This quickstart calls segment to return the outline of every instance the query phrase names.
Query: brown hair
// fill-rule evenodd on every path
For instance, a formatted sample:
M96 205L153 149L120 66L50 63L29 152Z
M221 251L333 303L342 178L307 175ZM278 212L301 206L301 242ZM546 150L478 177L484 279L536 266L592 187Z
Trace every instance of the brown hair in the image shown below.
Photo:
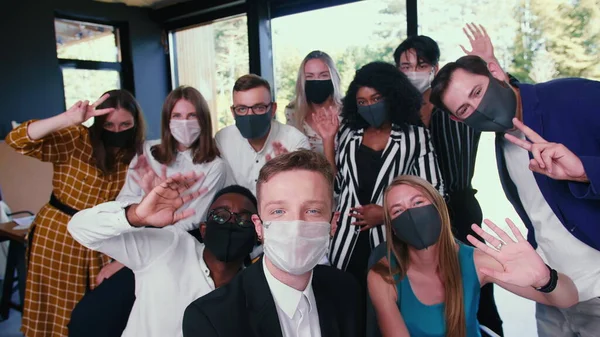
M280 155L268 161L260 170L256 188L257 192L257 197L260 203L260 191L262 184L266 182L272 177L277 174L284 172L296 170L303 170L320 173L329 183L332 197L333 197L333 187L334 175L332 167L324 155L307 149L301 149L292 152Z
M410 264L408 245L396 237L392 231L391 218L389 211L388 193L394 188L403 185L411 186L421 192L435 207L439 212L442 223L441 233L437 243L439 252L438 261L439 270L444 289L444 295L446 331L446 337L466 337L466 320L464 307L461 268L459 263L455 240L452 233L450 218L447 207L444 200L437 190L428 182L420 177L409 175L403 175L394 179L385 191L384 200L384 206L385 227L387 242L387 256L388 264L381 261L374 266L373 270L380 275L390 284L395 284L394 276L398 275L397 279L401 280L405 277ZM392 267L392 258L396 261Z
M102 96L109 94L109 97L102 104L98 105L97 109L113 108L127 110L133 117L134 123L133 127L135 131L134 141L127 147L121 148L116 156L107 156L107 152L101 137L104 130L104 124L108 116L107 114L95 117L93 125L89 129L91 142L93 150L93 157L96 163L96 166L104 175L112 173L115 169L115 165L118 160L128 165L136 154L141 154L143 149L143 144L145 140L145 122L141 108L132 94L124 89L119 90L112 90L105 93Z
M170 126L171 114L174 107L178 101L183 99L191 103L195 108L197 118L201 131L200 135L197 140L192 143L190 147L192 154L194 164L199 164L213 161L219 154L213 135L211 117L208 105L206 101L200 92L194 88L189 86L180 86L169 93L163 105L161 115L161 143L151 147L151 152L154 158L162 164L169 165L175 160L177 153L177 142L171 133Z
M233 89L234 92L246 91L254 88L263 87L267 89L271 94L271 88L269 82L263 78L257 75L253 74L248 74L242 76L236 80Z
M461 69L469 73L479 75L490 77L490 80L495 79L491 74L485 61L478 56L470 55L468 56L464 56L460 58L455 62L450 62L440 69L431 84L430 102L437 107L450 112L443 102L442 99L445 94L452 79L452 75L456 70Z

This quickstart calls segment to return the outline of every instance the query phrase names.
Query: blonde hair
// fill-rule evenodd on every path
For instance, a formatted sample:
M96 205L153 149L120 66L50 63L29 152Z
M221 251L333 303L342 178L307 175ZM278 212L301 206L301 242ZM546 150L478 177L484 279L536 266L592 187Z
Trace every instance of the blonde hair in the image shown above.
M437 242L438 248L438 266L444 288L445 320L447 337L466 337L466 320L464 307L461 268L459 263L455 240L452 232L449 214L445 201L436 189L427 181L416 176L408 175L403 175L396 178L387 188L384 195L384 206L385 227L387 242L387 264L381 261L374 266L373 270L383 277L389 284L395 284L394 277L398 274L398 280L402 280L406 276L410 263L408 245L396 237L392 231L391 216L388 210L389 205L388 194L393 188L403 185L411 186L421 192L425 198L429 200L439 212L442 224L440 236ZM396 262L393 267L391 262L392 254Z
M287 106L290 108L294 108L294 112L292 118L293 125L303 133L304 133L303 126L305 119L310 107L310 105L306 98L305 89L306 76L305 75L305 66L307 62L314 59L318 59L325 63L329 71L334 88L333 93L333 100L336 106L341 107L342 103L342 95L340 85L340 76L333 60L327 53L320 51L312 51L302 61L299 69L296 83L295 96L291 103Z

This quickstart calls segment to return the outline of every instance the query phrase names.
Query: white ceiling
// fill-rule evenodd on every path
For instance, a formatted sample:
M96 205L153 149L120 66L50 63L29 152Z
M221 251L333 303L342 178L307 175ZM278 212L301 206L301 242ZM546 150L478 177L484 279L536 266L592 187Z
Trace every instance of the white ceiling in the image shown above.
M111 3L123 3L129 6L159 8L171 5L175 3L183 2L188 0L95 0L97 1Z

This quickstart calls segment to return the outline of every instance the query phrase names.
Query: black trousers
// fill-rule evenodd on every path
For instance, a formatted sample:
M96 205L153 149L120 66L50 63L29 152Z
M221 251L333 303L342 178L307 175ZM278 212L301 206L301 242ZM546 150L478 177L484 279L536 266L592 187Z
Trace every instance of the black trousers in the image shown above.
M482 211L478 201L475 197L476 190L471 189L466 191L452 192L449 196L447 203L455 237L462 242L471 246L467 239L467 235L470 234L482 241L484 240L472 231L471 226L473 224L481 225L483 218ZM486 326L497 334L503 337L502 321L500 317L495 303L493 289L493 284L490 283L481 288L478 315L479 324Z
M360 304L363 308L367 308L367 284L368 262L371 251L369 239L369 231L362 231L359 235L346 269L346 271L355 277L359 284L359 294ZM363 331L360 335L363 335L366 328L366 317L361 317L361 322L359 322L359 329Z
M124 267L109 278L104 280L99 286L85 295L75 307L71 315L71 319L68 325L69 337L120 337L126 327L131 310L135 301L135 279L134 274L129 268Z

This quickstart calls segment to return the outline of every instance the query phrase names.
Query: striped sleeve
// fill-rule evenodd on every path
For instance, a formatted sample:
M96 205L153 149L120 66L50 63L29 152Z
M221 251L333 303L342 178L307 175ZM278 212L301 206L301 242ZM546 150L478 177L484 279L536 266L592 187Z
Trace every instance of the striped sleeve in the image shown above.
M336 141L337 147L335 153L335 158L336 166L337 170L336 177L334 184L334 192L337 196L341 192L341 188L343 181L342 162L345 156L347 142L349 138L351 131L349 127L345 124L342 123L336 136Z
M27 132L28 126L36 120L31 120L22 124L8 134L5 140L7 144L15 149L19 153L36 158L42 161L47 162L59 163L68 161L70 156L77 147L76 142L81 137L84 126L76 126L68 127L50 134L43 138L38 140L34 140L30 138Z
M418 145L419 146L417 159L411 173L420 177L428 181L438 190L441 195L445 195L443 180L438 164L436 156L429 131L422 127L415 127L415 131Z

